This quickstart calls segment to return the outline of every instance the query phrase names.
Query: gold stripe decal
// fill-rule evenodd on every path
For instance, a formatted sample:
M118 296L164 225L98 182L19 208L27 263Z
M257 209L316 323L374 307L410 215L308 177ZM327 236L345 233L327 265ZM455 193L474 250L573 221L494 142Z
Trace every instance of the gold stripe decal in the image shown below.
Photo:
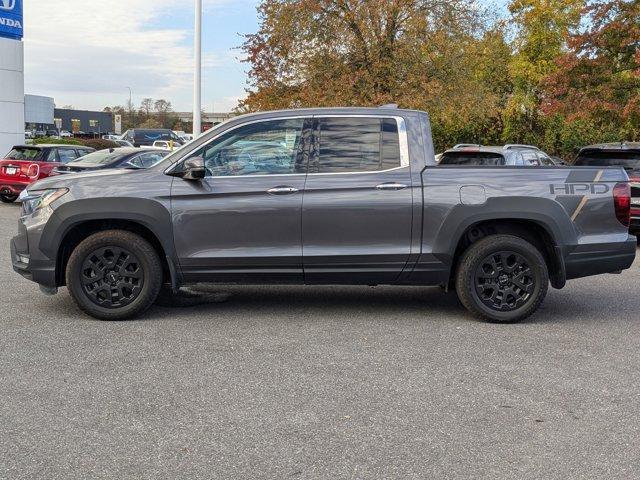
M588 196L584 195L586 196L583 196L579 204L573 214L571 218L572 221L576 221L575 220L588 201ZM598 171L592 183L596 183L600 181L604 172L603 170L598 170Z

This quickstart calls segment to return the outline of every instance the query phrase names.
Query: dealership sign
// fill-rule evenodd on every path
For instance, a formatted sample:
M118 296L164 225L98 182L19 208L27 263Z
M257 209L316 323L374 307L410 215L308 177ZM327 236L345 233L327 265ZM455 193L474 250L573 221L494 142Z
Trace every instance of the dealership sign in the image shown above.
M0 0L0 37L5 37L15 39L21 39L23 36L23 0Z

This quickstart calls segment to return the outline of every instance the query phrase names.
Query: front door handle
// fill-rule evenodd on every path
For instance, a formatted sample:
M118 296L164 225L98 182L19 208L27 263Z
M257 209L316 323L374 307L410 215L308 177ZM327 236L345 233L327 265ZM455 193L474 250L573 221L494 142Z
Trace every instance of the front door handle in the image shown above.
M381 190L401 190L407 188L407 185L399 183L392 182L390 183L384 183L376 186L376 189Z
M274 195L284 195L296 193L299 191L298 189L293 187L287 186L278 186L267 190L267 193Z

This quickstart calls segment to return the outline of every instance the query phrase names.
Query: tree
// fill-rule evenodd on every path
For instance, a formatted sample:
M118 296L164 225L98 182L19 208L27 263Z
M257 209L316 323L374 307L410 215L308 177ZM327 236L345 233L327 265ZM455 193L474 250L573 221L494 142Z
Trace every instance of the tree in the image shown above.
M584 10L587 21L584 29L569 36L569 51L557 59L557 70L547 78L544 104L545 113L563 115L569 120L592 124L593 128L605 132L614 139L640 140L640 2L625 0L603 0L591 2Z
M509 5L512 21L517 27L514 40L515 54L511 57L510 70L514 90L505 111L505 122L504 141L538 143L544 129L544 120L541 116L540 106L543 83L547 77L558 69L556 59L565 51L567 35L579 25L581 10L584 6L585 0L512 0Z
M433 121L443 134L438 139L479 135L486 126L481 119L497 117L500 103L504 101L504 91L488 73L492 68L505 69L500 57L506 45L502 30L491 26L474 0L456 0L445 2L438 0L265 0L258 6L261 24L258 32L247 36L243 48L250 66L248 98L240 104L240 110L249 111L307 106L368 105L372 106L388 103L397 103L403 107L424 109L431 112ZM468 126L482 124L477 130ZM505 78L506 72L500 71L501 78Z
M154 108L154 100L151 98L146 97L148 98L143 98L140 105L140 112L144 114L146 118L147 117L151 114Z

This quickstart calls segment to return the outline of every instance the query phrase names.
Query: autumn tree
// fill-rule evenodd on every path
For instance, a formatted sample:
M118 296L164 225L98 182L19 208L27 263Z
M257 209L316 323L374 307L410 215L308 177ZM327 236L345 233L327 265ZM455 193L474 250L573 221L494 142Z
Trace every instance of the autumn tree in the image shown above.
M585 29L568 37L570 51L558 58L556 71L547 79L544 105L545 113L562 115L570 122L579 122L583 126L615 140L640 140L640 2L631 0L592 1L585 9Z
M504 141L540 143L540 136L543 135L544 125L540 110L543 86L547 77L558 70L556 59L566 51L566 40L571 32L579 26L580 14L586 0L512 0L508 5L515 31L513 44L514 52L510 62L510 74L513 84L513 92L505 111L505 120Z
M260 27L258 32L247 37L243 47L251 67L249 74L250 86L247 99L240 106L248 111L309 106L373 106L388 103L397 103L402 107L423 109L431 113L434 124L441 134L438 138L444 146L449 139L480 135L487 126L484 119L497 118L500 104L505 99L503 82L507 75L503 56L510 53L501 29L493 27L473 0L456 0L445 2L437 0L265 0L259 5Z

